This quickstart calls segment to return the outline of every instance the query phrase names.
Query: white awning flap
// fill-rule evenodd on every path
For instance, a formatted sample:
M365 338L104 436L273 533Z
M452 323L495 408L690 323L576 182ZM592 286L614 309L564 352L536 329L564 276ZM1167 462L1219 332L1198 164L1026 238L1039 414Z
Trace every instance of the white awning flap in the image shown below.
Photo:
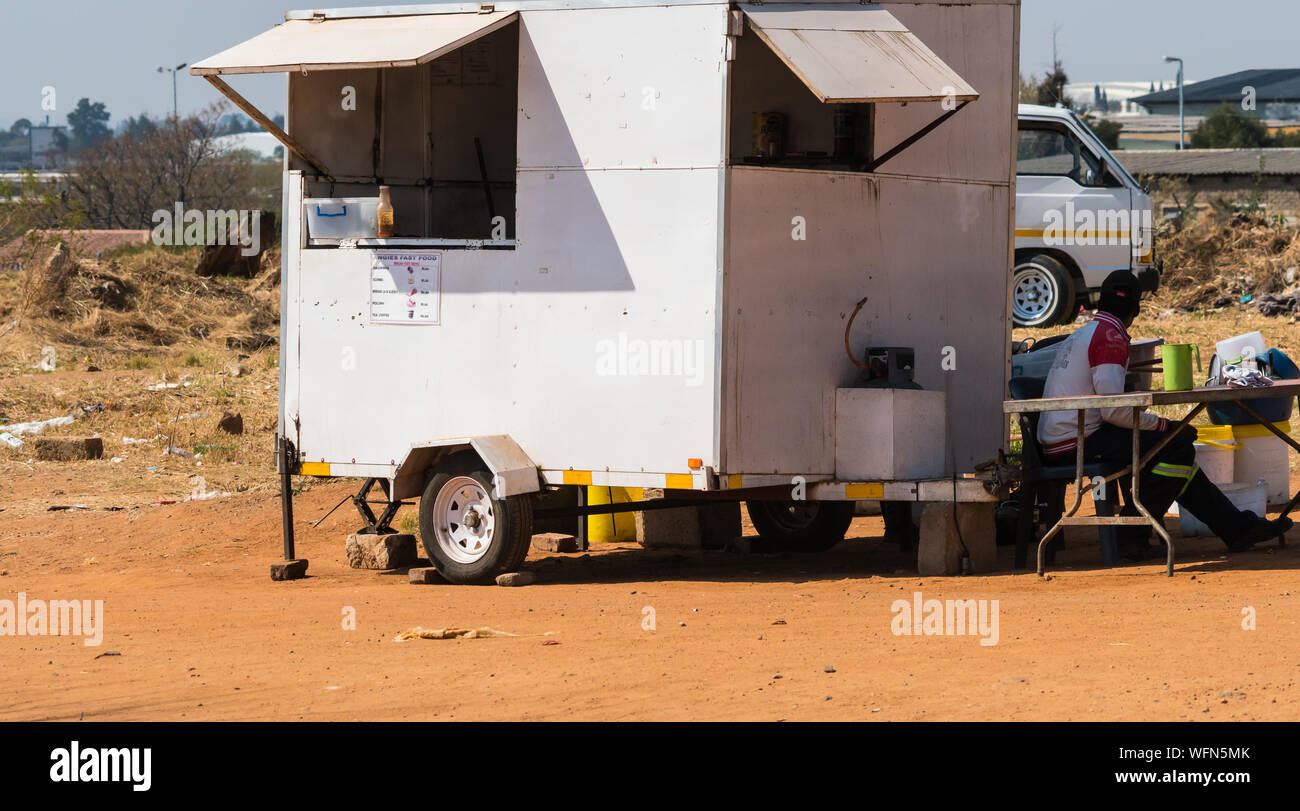
M975 100L980 94L881 5L850 5L740 4L754 31L823 103L852 103Z
M195 64L191 69L192 75L218 75L329 70L337 69L406 67L424 64L514 21L516 12L503 11L487 13L463 13L287 21L251 39Z

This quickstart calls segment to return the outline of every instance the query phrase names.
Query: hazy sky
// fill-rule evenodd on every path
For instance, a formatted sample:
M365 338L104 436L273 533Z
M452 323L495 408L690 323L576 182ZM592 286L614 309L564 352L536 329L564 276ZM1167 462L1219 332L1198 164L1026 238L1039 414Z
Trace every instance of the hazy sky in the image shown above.
M52 86L56 92L52 121L61 124L81 96L106 103L115 124L124 117L142 112L158 115L169 113L173 95L170 75L156 73L157 67L197 61L282 22L284 9L312 7L311 2L277 0L0 0L0 126L22 117L42 121L42 88ZM1059 26L1057 47L1072 81L1172 80L1174 71L1161 60L1166 52L1186 59L1188 79L1206 78L1246 68L1300 67L1300 2L1282 0L1022 0L1021 70L1041 75L1051 64L1052 31ZM235 76L230 83L268 113L284 112L284 77ZM179 109L188 113L220 98L203 79L179 73ZM380 0L322 0L323 7L391 4Z

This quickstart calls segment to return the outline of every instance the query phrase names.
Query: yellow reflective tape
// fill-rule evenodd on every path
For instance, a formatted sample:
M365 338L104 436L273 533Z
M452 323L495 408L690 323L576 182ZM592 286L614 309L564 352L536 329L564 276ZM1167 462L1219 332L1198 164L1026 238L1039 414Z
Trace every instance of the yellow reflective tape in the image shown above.
M1127 239L1131 234L1126 231L1110 230L1104 231L1070 230L1034 229L1015 229L1015 237L1022 238L1047 237L1049 231L1054 238L1067 239Z
M300 474L310 476L322 476L326 477L330 476L330 464L322 462L304 462L300 464Z
M1179 465L1168 463L1157 463L1151 471L1156 475L1174 478L1183 478L1189 480L1195 475L1195 470L1194 466Z
M665 474L665 487L673 489L692 489L694 485L693 475L689 474Z
M567 485L591 485L592 481L592 475L590 471L579 471L567 470L563 472L563 483Z
M849 484L845 485L845 497L848 499L871 499L883 497L883 483L866 483L864 484Z
M727 483L727 489L741 489L743 486L743 479L741 474L733 474L728 476Z
M1184 485L1183 486L1175 497L1175 501L1182 497L1182 496L1190 485L1191 482L1199 470L1199 466L1194 466L1192 472L1188 475Z

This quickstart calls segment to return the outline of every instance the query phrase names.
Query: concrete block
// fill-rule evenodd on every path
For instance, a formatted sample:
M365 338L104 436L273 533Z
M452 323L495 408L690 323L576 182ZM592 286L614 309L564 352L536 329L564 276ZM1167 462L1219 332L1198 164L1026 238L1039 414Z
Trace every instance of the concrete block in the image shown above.
M924 576L955 575L961 574L960 565L963 541L970 556L972 571L981 574L993 571L996 567L996 532L993 503L957 504L955 521L953 505L948 503L930 503L924 509L921 519L918 549L918 573Z
M837 480L861 481L927 478L943 476L946 458L946 396L944 392L906 389L862 388L841 388L836 390L835 411L835 471Z
M534 583L536 578L533 573L525 571L505 573L496 577L495 581L497 585L507 587L525 586Z
M408 573L409 582L414 585L431 585L446 584L447 582L437 571L434 567L419 567L417 568L411 568Z
M355 533L348 536L345 548L349 564L353 568L384 570L412 565L417 558L416 540L413 535L396 533L381 534Z
M731 541L741 535L740 502L721 502L717 504L702 505L642 512L636 514L637 542L648 548L673 548L722 549Z
M103 456L103 443L100 437L49 437L41 436L34 440L35 455L38 460L53 461L68 461L98 459Z
M587 546L581 543L574 535L562 533L540 533L532 536L531 544L533 549L540 551L563 553L573 553L585 551Z
M284 581L304 578L308 567L308 559L296 559L272 564L271 569L271 580L276 581Z
M638 543L649 548L680 547L702 548L698 518L691 507L684 507L679 509L646 511L636 513L636 530Z

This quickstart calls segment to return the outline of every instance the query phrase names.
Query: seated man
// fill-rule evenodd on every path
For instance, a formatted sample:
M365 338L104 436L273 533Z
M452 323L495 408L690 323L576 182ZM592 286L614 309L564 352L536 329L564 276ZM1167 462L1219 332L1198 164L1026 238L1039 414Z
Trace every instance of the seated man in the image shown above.
M1104 281L1097 315L1061 344L1046 381L1044 398L1123 393L1127 371L1130 339L1127 330L1139 312L1141 291L1136 278L1130 271L1114 271ZM1248 549L1257 542L1282 535L1293 523L1286 518L1269 521L1249 511L1240 510L1195 466L1195 428L1189 425L1170 441L1143 470L1139 479L1141 504L1159 521L1174 501L1205 524L1235 552ZM1085 462L1132 463L1132 407L1087 410L1085 414ZM1049 465L1075 465L1076 455L1077 411L1043 413L1037 433ZM1143 559L1162 552L1148 544L1151 528L1120 527L1119 537L1124 557ZM1140 448L1143 455L1168 435L1170 425L1166 419L1146 412L1140 414ZM1137 510L1130 504L1123 513L1136 516Z

